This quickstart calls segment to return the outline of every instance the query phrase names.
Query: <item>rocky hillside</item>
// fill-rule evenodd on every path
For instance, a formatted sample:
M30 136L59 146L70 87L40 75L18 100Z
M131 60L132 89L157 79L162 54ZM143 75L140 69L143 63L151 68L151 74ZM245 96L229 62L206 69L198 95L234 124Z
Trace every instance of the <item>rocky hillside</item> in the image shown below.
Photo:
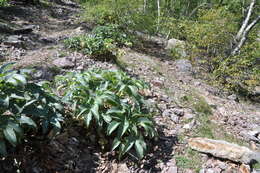
M80 21L81 7L74 1L55 1L50 4L39 6L34 6L19 4L8 7L0 7L0 65L9 62L17 62L14 68L33 68L37 71L32 74L33 82L46 80L51 81L56 75L74 71L84 71L90 69L109 69L122 70L131 76L141 79L150 84L151 88L145 94L154 108L154 118L159 135L157 139L150 144L150 149L145 157L140 162L133 157L127 157L119 161L113 152L104 151L97 144L93 144L90 139L85 137L84 129L72 124L65 125L69 127L51 141L42 140L23 143L7 157L2 157L0 161L0 172L16 172L16 171L32 173L62 172L109 172L114 173L133 172L190 173L196 172L203 173L240 173L260 172L260 143L260 103L246 101L234 94L230 95L219 89L208 84L206 80L208 75L201 72L200 68L185 58L185 43L175 39L166 40L158 37L147 37L140 32L139 44L132 47L120 47L122 54L117 61L99 61L79 52L66 49L63 43L65 39L90 32L92 27L89 23ZM174 60L167 55L168 48L175 46L181 47L179 54L183 55L180 59Z

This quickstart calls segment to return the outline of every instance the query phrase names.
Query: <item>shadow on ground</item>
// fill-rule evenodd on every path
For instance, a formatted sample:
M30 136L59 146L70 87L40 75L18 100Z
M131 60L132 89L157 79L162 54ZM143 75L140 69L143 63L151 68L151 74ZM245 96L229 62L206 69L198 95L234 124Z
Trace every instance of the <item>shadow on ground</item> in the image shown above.
M69 132L64 132L59 135L55 139L50 141L46 140L30 140L30 143L26 142L22 145L17 148L16 151L9 151L10 155L3 160L0 161L0 172L11 173L19 171L26 173L43 173L58 172L81 173L94 173L99 164L99 152L98 148L85 138L85 134L77 132L83 129L72 128ZM15 153L13 155L10 153Z

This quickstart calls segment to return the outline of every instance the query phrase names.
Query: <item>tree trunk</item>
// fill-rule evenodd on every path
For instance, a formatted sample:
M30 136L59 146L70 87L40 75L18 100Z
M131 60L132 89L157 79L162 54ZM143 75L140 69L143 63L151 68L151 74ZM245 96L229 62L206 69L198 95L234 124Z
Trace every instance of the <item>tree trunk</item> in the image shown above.
M231 53L232 56L236 55L244 44L246 40L246 38L251 29L255 26L260 19L260 16L257 16L249 25L249 22L253 12L255 3L255 0L251 0L248 11L246 17L241 26L234 40L235 45Z
M252 0L250 4L248 12L246 17L245 20L244 20L242 25L240 29L235 38L236 41L239 41L241 38L243 34L243 33L245 30L247 26L249 21L252 14L253 9L255 4L255 0Z

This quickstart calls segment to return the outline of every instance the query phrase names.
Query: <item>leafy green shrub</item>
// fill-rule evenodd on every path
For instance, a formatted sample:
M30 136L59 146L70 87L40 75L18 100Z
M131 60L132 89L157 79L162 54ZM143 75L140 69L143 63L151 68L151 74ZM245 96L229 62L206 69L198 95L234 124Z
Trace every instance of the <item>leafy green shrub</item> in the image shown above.
M40 129L37 133L44 134L51 131L54 135L61 127L60 121L62 121L62 108L58 101L43 90L39 85L32 83L28 83L26 79L25 70L21 70L21 75L16 71L11 69L11 63L4 65L0 67L0 154L7 155L6 144L11 144L12 147L14 147L21 142L24 137L32 128L36 129Z
M210 61L213 61L209 57L224 56L231 48L231 41L233 40L233 36L237 30L236 16L235 16L224 8L211 9L209 10L200 10L199 14L198 21L193 23L190 27L186 26L187 40L198 48L201 53L207 54Z
M152 118L149 112L149 107L147 107L143 96L139 92L147 87L142 81L134 79L119 71L94 70L82 73L69 73L64 76L59 76L56 80L57 87L63 98L62 99L71 106L75 119L84 123L87 128L92 128L102 137L106 136L106 139L113 139L113 143L111 140L112 150L118 149L119 157L120 158L134 148L138 157L142 158L147 147L145 140L145 138L155 138L156 132Z
M109 57L113 57L117 52L117 46L127 45L131 45L130 39L128 39L128 36L116 25L108 25L104 26L99 26L97 27L93 30L91 35L86 35L74 37L69 39L65 40L65 46L73 50L80 51L81 51L85 54L88 54L94 57L102 57L100 56Z
M7 4L7 0L0 0L0 8L2 6L6 6Z
M140 1L134 1L130 3L126 3L125 0L117 0L116 2L112 0L100 0L98 1L94 0L90 0L92 1L85 2L83 6L85 7L85 12L83 15L85 20L99 25L114 24L119 24L123 26L127 24L132 23L131 22L130 18L132 14L134 14L139 10L137 10L140 6Z
M256 86L260 86L260 66L257 62L257 58L259 58L260 56L259 50L260 48L260 44L256 41L255 41L245 45L241 50L240 54L232 57L229 57L225 59L221 62L219 66L214 72L215 77L219 80L218 81L228 89L234 91L238 92L242 95L247 96L251 94Z

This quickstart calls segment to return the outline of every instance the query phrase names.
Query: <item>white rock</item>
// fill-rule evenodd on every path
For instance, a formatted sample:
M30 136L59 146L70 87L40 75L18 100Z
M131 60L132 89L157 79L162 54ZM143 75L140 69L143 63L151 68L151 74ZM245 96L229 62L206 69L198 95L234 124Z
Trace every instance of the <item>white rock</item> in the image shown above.
M182 58L187 56L186 49L185 51L186 43L184 41L172 38L173 39L168 40L167 45L165 49L169 51L174 50L179 54Z

